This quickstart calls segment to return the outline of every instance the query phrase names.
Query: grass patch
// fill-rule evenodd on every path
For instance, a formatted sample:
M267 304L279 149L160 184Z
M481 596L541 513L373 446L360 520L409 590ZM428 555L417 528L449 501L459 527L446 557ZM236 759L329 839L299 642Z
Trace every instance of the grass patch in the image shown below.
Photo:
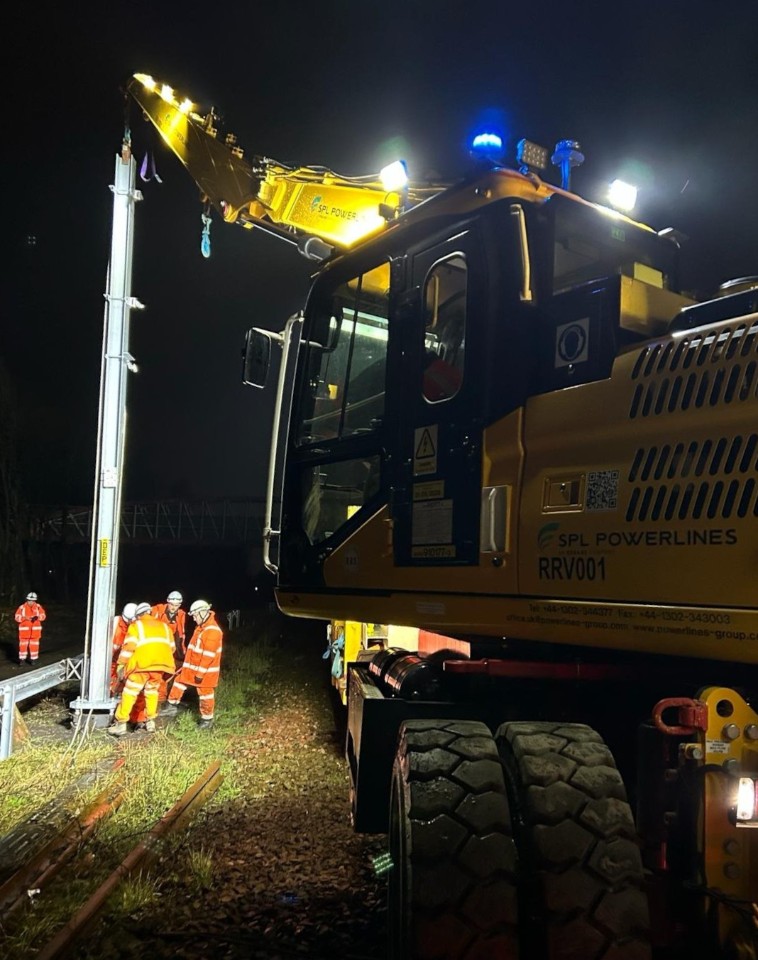
M0 815L4 833L39 809L42 803L78 779L100 759L121 754L126 759L121 772L124 799L116 812L102 822L85 853L65 882L57 882L39 896L35 905L19 910L0 931L6 938L2 946L17 960L29 959L76 910L215 759L221 761L223 780L217 793L207 802L206 815L236 800L245 788L233 747L240 735L250 731L258 717L257 698L273 665L273 651L265 640L254 644L230 643L224 655L216 702L216 724L209 730L199 730L197 699L185 696L189 708L168 725L150 736L128 737L116 742L101 730L75 742L29 744L0 766ZM159 848L164 866L151 874L139 874L123 882L108 904L108 913L118 918L144 912L160 896L166 859L174 851L183 863L182 877L189 890L198 894L212 887L214 868L212 856L204 846L187 847L185 837L172 836ZM84 792L71 795L71 813L80 808L107 784L102 779Z
M113 744L93 739L74 750L71 745L63 742L47 743L30 742L0 764L0 821L4 833L8 833L40 808L43 804L73 785L96 764L114 753ZM105 788L108 778L98 780L86 789L76 791L64 801L66 809L72 813L98 791Z
M109 913L118 914L129 917L133 917L152 905L159 897L159 891L155 880L140 872L127 878L119 885L118 889L111 899Z
M36 951L35 944L45 942L51 939L59 924L58 919L47 911L37 911L36 906L25 912L25 923L13 936L0 940L0 946L6 949L7 953L1 955L9 957L19 957L32 956Z
M189 851L187 858L190 884L194 893L200 893L211 888L213 879L213 860L211 854L201 847Z

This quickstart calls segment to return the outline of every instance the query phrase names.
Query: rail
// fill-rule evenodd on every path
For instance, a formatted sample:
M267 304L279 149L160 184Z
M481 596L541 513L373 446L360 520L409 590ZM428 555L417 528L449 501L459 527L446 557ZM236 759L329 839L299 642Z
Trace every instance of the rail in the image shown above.
M30 896L30 891L41 891L71 861L94 832L102 819L115 811L123 800L123 785L120 779L103 791L88 804L87 808L66 822L59 831L50 838L45 845L0 886L0 914L5 918L25 903ZM119 761L123 766L123 757Z
M71 658L67 658L45 667L38 668L20 676L0 681L0 698L2 702L0 709L0 761L11 757L13 741L13 729L16 704L69 680L82 680L84 654Z
M53 960L70 952L76 940L80 938L102 909L109 897L123 880L137 870L145 868L160 852L166 836L183 827L200 806L208 800L219 787L223 779L220 769L220 760L212 763L160 820L156 822L149 832L129 853L109 876L95 891L71 919L37 954L37 960Z

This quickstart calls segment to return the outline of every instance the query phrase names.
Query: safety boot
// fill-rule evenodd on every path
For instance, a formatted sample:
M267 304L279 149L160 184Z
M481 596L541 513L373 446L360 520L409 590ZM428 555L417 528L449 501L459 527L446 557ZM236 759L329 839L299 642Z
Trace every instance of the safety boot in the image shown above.
M146 732L150 733L154 733L156 730L156 724L154 719L148 719L145 723L144 727L145 727Z
M126 722L120 722L114 721L107 729L107 733L113 736L119 737L125 735L128 731Z
M178 712L178 705L171 703L167 701L161 706L160 711L160 716L168 718L176 716Z
M198 723L199 729L210 729L213 725L214 721L213 718L207 718L201 717Z

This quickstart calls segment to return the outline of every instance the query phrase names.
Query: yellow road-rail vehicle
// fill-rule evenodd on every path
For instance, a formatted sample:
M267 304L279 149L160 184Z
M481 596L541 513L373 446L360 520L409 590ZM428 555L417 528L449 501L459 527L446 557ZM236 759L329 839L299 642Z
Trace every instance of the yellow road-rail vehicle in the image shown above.
M680 957L757 958L758 860L758 280L746 277L702 301L680 290L677 235L659 232L542 180L528 161L517 171L495 164L454 185L423 191L337 177L318 168L288 169L261 159L245 161L233 139L222 144L212 118L184 109L175 96L146 93L139 77L129 89L224 218L285 233L320 261L304 311L289 320L281 335L252 329L247 340L246 379L261 387L269 364L280 354L269 493L265 559L278 576L278 605L288 614L352 625L355 661L346 666L351 806L356 829L388 833L390 955L405 960L638 960ZM413 627L416 649L358 640L360 624Z

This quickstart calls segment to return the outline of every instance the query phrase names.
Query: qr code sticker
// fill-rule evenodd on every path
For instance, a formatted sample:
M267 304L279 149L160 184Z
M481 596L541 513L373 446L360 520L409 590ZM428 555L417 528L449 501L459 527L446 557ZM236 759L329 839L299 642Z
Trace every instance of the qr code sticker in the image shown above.
M586 510L591 511L617 510L619 470L609 470L607 471L588 472L587 483Z

